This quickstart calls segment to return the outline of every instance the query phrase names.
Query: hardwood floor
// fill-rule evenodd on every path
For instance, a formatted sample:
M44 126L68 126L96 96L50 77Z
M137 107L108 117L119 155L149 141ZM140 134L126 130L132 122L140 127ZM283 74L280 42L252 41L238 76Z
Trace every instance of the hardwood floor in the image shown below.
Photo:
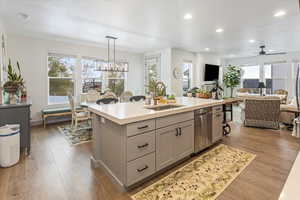
M83 144L75 147L71 147L57 130L56 126L49 126L49 128L35 127L32 130L32 153L30 157L23 157L18 165L10 168L0 169L0 199L3 200L66 200L87 200L91 199L104 200L130 200L130 193L126 193L119 192L104 173L99 169L94 169L90 168L91 143ZM219 196L218 200L277 200L279 195L295 159L300 148L300 142L289 135L289 132L283 130L279 131L240 127L240 125L232 124L233 130L232 134L224 139L223 143L244 150L254 153L258 156L231 185ZM131 192L132 193L136 192L139 188ZM166 172L163 176L171 172ZM161 177L157 177L153 182ZM145 187L149 183L142 186Z

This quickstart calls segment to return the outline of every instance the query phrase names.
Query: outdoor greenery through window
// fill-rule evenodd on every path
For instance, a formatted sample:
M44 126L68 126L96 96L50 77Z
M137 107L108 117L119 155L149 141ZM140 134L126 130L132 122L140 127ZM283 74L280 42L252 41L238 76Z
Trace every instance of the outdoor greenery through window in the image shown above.
M76 63L76 57L53 54L49 54L48 59L48 75L49 89L48 102L49 104L66 103L68 100L68 93L74 94L74 80L73 78L74 70Z
M149 85L151 80L160 80L160 64L161 66L160 59L160 55L155 55L151 56L146 56L145 59L145 85L147 86ZM149 87L145 87L146 89L146 93L148 93L147 88Z
M182 75L183 75L182 79L182 83L183 91L186 92L188 91L191 85L191 77L192 63L190 62L185 62L187 63L183 63L182 68Z
M118 96L119 96L124 92L125 86L125 72L100 71L101 67L104 68L102 67L108 64L104 61L95 59L88 58L84 58L81 60L82 66L82 93L86 93L90 90L96 90L100 92L104 92L107 90L109 90L113 92ZM128 65L128 63L119 63L123 65Z
M101 92L103 84L102 79L103 81L103 72L101 71L99 71L99 66L98 66L100 61L95 59L84 58L81 60L82 66L82 93L86 93L90 90L96 90L100 92Z
M48 100L48 104L61 104L68 103L68 93L75 94L87 93L90 90L96 90L103 93L108 90L113 91L118 97L123 93L125 88L126 72L122 72L100 71L108 64L105 61L97 59L84 57L79 60L79 63L75 56L70 56L58 54L48 53L48 81L49 87ZM120 62L119 65L123 65L128 67L128 62ZM77 82L78 87L75 87L75 82ZM77 76L79 80L74 81ZM78 73L78 76L75 74Z

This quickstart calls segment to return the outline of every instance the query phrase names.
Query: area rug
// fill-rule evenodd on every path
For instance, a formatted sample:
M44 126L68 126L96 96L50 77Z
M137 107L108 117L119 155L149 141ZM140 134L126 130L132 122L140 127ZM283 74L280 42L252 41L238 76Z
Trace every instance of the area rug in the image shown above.
M132 196L131 196L133 200L215 200L253 160L256 155L222 144L197 158L164 178L140 191Z
M72 128L71 125L69 125L59 126L58 128L60 132L61 133L62 133L70 144L71 145L78 145L83 143L90 142L92 139L92 130L90 122L82 122L78 124L77 129Z

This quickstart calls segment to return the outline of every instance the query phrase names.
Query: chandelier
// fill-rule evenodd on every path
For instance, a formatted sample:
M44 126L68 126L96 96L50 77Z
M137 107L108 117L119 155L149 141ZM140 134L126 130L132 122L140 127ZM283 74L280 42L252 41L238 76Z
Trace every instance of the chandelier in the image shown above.
M107 57L107 62L100 66L100 70L102 71L119 72L128 72L128 63L126 62L116 62L116 55L115 46L115 42L118 38L111 36L106 36L107 42L108 40ZM113 42L113 58L111 61L110 50L111 44L110 46L111 39Z

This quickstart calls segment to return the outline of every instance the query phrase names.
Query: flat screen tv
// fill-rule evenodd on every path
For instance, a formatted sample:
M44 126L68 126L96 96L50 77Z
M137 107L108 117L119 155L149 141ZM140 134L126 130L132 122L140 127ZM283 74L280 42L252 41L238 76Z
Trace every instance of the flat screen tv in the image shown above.
M219 66L217 65L206 64L205 66L205 70L204 81L211 81L218 80L219 76Z

